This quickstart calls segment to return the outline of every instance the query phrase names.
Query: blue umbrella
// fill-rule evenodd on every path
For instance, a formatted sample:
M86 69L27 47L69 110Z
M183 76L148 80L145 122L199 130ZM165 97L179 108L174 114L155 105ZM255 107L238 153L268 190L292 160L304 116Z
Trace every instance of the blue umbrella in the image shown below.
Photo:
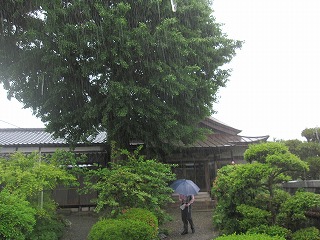
M189 195L194 195L198 194L198 193L200 189L192 180L183 179L179 179L175 181L169 186L173 189L175 193L177 193L188 196Z

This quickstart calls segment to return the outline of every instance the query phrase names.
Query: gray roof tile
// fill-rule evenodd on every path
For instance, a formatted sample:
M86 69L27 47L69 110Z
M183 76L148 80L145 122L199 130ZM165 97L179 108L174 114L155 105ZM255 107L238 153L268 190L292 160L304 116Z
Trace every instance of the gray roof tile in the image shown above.
M0 146L19 145L54 145L67 144L66 140L61 138L54 138L51 133L46 132L44 128L5 128L0 130ZM91 143L103 143L106 138L106 133L99 133L96 137Z
M262 141L266 141L269 136L251 137L240 136L237 134L241 131L228 126L223 123L212 117L204 120L203 123L204 124L212 129L215 133L207 135L207 138L204 140L199 140L187 146L193 148L205 148L220 147L237 146L246 145L250 143L256 143ZM0 146L35 145L52 145L67 144L65 139L58 138L54 138L52 134L46 132L44 128L7 128L3 129L0 129ZM94 140L89 138L88 141L97 144L105 142L107 135L105 132L102 132L96 136ZM133 142L131 144L135 146L136 142ZM182 146L184 144L178 144Z

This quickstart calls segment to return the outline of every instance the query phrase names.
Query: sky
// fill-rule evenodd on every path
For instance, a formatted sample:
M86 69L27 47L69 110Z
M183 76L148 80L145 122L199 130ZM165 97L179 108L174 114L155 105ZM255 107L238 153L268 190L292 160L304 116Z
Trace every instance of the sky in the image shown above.
M220 99L215 108L218 112L215 117L225 123L242 131L240 135L253 136L270 135L269 140L280 139L295 139L306 140L300 136L303 129L320 126L320 113L319 109L320 97L319 93L320 87L320 13L320 0L214 0L213 7L215 11L214 15L217 22L224 23L223 30L230 38L245 41L241 50L237 50L237 55L229 65L233 71L226 88L221 89L219 93Z
M320 112L318 108L320 101L320 18L320 0L213 0L214 15L217 22L223 24L222 29L230 38L244 41L243 47L238 51L231 63L226 66L233 69L226 87L219 90L219 102L213 105L217 113L213 116L228 125L242 131L239 135L248 136L259 136L270 135L269 140L292 139L306 140L300 136L303 129L320 126ZM19 127L44 127L43 123L32 115L31 109L23 109L21 104L15 100L8 101L4 90L0 85L0 128Z

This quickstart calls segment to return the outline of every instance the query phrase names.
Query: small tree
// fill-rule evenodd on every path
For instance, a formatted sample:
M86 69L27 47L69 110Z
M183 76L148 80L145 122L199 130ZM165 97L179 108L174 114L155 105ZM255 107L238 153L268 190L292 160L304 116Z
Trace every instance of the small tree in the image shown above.
M15 192L14 193L24 198L28 199L33 197L43 190L51 190L55 188L59 182L69 183L76 180L76 178L70 174L64 169L54 164L50 164L50 156L42 156L38 153L34 153L27 155L18 152L11 155L9 159L0 159L0 184L11 193Z
M172 165L160 163L156 160L146 160L142 155L138 155L141 147L132 153L126 150L122 150L116 151L116 155L122 156L120 160L115 163L110 163L109 167L105 168L99 168L94 170L90 170L86 173L85 192L92 191L98 191L98 196L96 200L97 206L96 210L99 212L103 209L108 209L108 213L115 216L124 209L131 208L144 208L154 212L160 221L163 219L164 215L163 207L168 203L172 201L170 194L172 190L168 185L169 182L175 179L175 176L171 170Z
M289 196L279 189L279 184L285 181L290 180L293 173L298 172L302 172L308 169L307 164L294 155L289 152L287 147L281 143L269 142L249 146L244 156L247 161L252 164L247 164L223 167L219 171L213 187L213 193L216 197L218 202L213 219L215 225L223 231L229 233L244 231L243 226L239 224L245 222L244 218L247 217L241 211L237 211L237 207L241 205L246 205L259 208L268 211L271 215L269 224L275 224L277 214L281 205Z
M50 163L51 158L58 157L55 153L53 156L41 156L36 153L25 155L21 153L13 153L8 159L0 158L0 184L2 188L0 192L1 196L0 201L1 208L0 212L1 218L0 225L0 236L3 235L5 239L48 239L47 234L57 237L49 239L58 239L59 234L52 232L55 227L59 225L55 214L56 205L52 200L50 196L46 191L54 189L59 182L70 183L77 179L70 174L58 164ZM5 213L6 217L1 217ZM20 231L19 235L15 234ZM49 222L51 226L47 226Z

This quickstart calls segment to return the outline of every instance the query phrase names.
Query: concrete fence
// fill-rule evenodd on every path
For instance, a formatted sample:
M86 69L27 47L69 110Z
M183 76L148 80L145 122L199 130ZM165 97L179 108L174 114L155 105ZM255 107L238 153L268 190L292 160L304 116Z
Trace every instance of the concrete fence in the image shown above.
M320 180L298 180L300 181L295 180L297 181L292 181L286 182L282 184L283 189L290 193L290 194L294 194L297 190L302 188L309 192L318 193L319 195L320 191Z

